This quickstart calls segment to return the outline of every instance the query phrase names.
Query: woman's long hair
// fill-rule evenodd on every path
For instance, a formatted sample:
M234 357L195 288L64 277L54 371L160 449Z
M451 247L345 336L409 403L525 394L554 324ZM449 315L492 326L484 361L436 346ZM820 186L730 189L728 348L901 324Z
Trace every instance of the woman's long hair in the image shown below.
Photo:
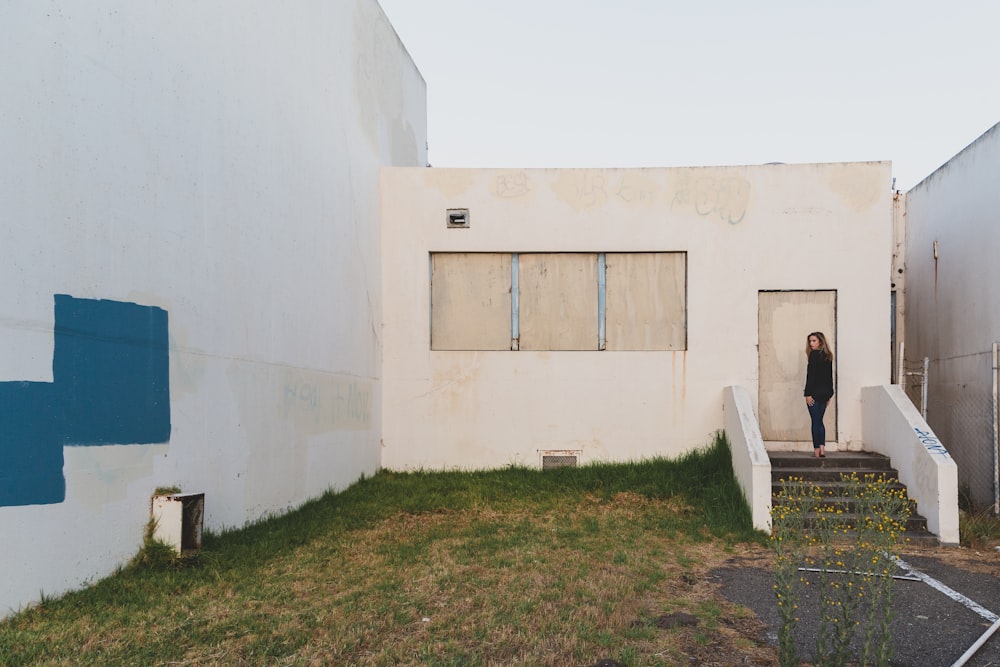
M808 339L814 336L818 338L819 344L818 350L822 351L827 360L832 361L834 357L833 351L829 346L825 336L822 332L816 331L807 335L805 351L807 358L812 350Z

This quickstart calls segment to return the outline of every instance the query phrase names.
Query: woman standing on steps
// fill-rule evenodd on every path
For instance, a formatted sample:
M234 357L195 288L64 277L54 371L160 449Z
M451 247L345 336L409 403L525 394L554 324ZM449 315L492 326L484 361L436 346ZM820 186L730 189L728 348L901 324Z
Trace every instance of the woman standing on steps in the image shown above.
M827 405L834 393L832 364L833 354L823 333L818 331L808 334L806 352L808 359L806 382L804 392L805 400L811 420L811 430L815 457L825 457L825 448L826 432L823 420Z

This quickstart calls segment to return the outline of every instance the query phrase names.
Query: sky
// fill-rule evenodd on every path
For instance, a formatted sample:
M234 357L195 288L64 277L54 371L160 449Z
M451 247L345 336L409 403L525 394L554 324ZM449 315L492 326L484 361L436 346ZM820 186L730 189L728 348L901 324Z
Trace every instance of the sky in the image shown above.
M906 192L1000 120L1000 3L996 0L545 0L377 0L427 83L428 159L434 167L656 167L892 160L896 188Z

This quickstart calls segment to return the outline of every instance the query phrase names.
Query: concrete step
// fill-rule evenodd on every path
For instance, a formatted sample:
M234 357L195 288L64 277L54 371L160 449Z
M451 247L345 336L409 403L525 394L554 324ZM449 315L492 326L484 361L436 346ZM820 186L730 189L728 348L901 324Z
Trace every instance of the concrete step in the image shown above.
M807 467L828 468L840 468L891 469L889 458L879 454L864 452L828 452L824 458L815 458L812 452L780 451L770 451L768 453L772 468L802 468Z
M937 536L925 529L919 530L907 530L902 533L898 539L898 543L916 547L941 547L940 541ZM857 533L853 531L849 531L841 535L845 541L850 542L857 539Z
M831 485L828 491L824 490L823 497L819 504L820 507L837 509L854 514L857 510L854 500L845 495L836 495L841 489L842 485ZM910 507L911 515L916 513L916 503L911 499L907 499L907 503ZM899 484L890 486L895 490L905 490L905 485ZM777 491L780 491L780 486L773 487L773 496L777 498Z
M832 480L805 480L819 488L823 497L843 497L845 486L844 482L839 478ZM783 485L781 480L776 480L772 478L772 495L776 495L782 491ZM896 490L906 490L906 486L896 478L888 484L889 488Z
M809 482L840 482L843 475L855 474L863 481L866 475L872 475L877 479L881 477L888 480L898 480L898 472L890 468L847 468L810 466L801 468L786 467L776 469L772 467L772 482L776 482L793 477Z
M915 514L911 514L904 526L904 532L914 532L927 531L927 525L926 518ZM811 512L805 514L804 520L804 524L806 528L814 527L818 524L822 517L821 513ZM857 515L851 512L845 512L840 516L845 518L845 526L853 530Z
M845 493L843 476L853 474L863 481L867 475L890 481L890 488L906 491L906 487L898 479L898 471L892 468L888 457L868 452L828 452L824 458L814 457L812 451L775 451L768 453L772 468L772 502L777 505L781 503L782 480L795 478L817 486L823 496L822 506L840 509L842 517L849 527L856 518L855 508ZM939 546L939 539L927 530L926 518L917 514L915 503L911 500L911 514L900 540L916 546ZM807 529L817 521L818 514L812 513L805 517ZM852 530L844 537L851 538Z

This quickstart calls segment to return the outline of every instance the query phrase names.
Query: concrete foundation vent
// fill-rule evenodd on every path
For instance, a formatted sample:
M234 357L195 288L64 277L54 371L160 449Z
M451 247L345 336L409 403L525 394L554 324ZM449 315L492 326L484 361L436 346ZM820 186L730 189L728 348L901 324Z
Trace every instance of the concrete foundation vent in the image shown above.
M577 451L548 451L546 452L541 452L541 457L542 469L545 470L563 467L577 467L581 452Z
M202 544L204 505L204 493L196 494L175 494L154 496L152 500L152 517L155 522L153 538L174 547L178 555L190 555L200 551Z

